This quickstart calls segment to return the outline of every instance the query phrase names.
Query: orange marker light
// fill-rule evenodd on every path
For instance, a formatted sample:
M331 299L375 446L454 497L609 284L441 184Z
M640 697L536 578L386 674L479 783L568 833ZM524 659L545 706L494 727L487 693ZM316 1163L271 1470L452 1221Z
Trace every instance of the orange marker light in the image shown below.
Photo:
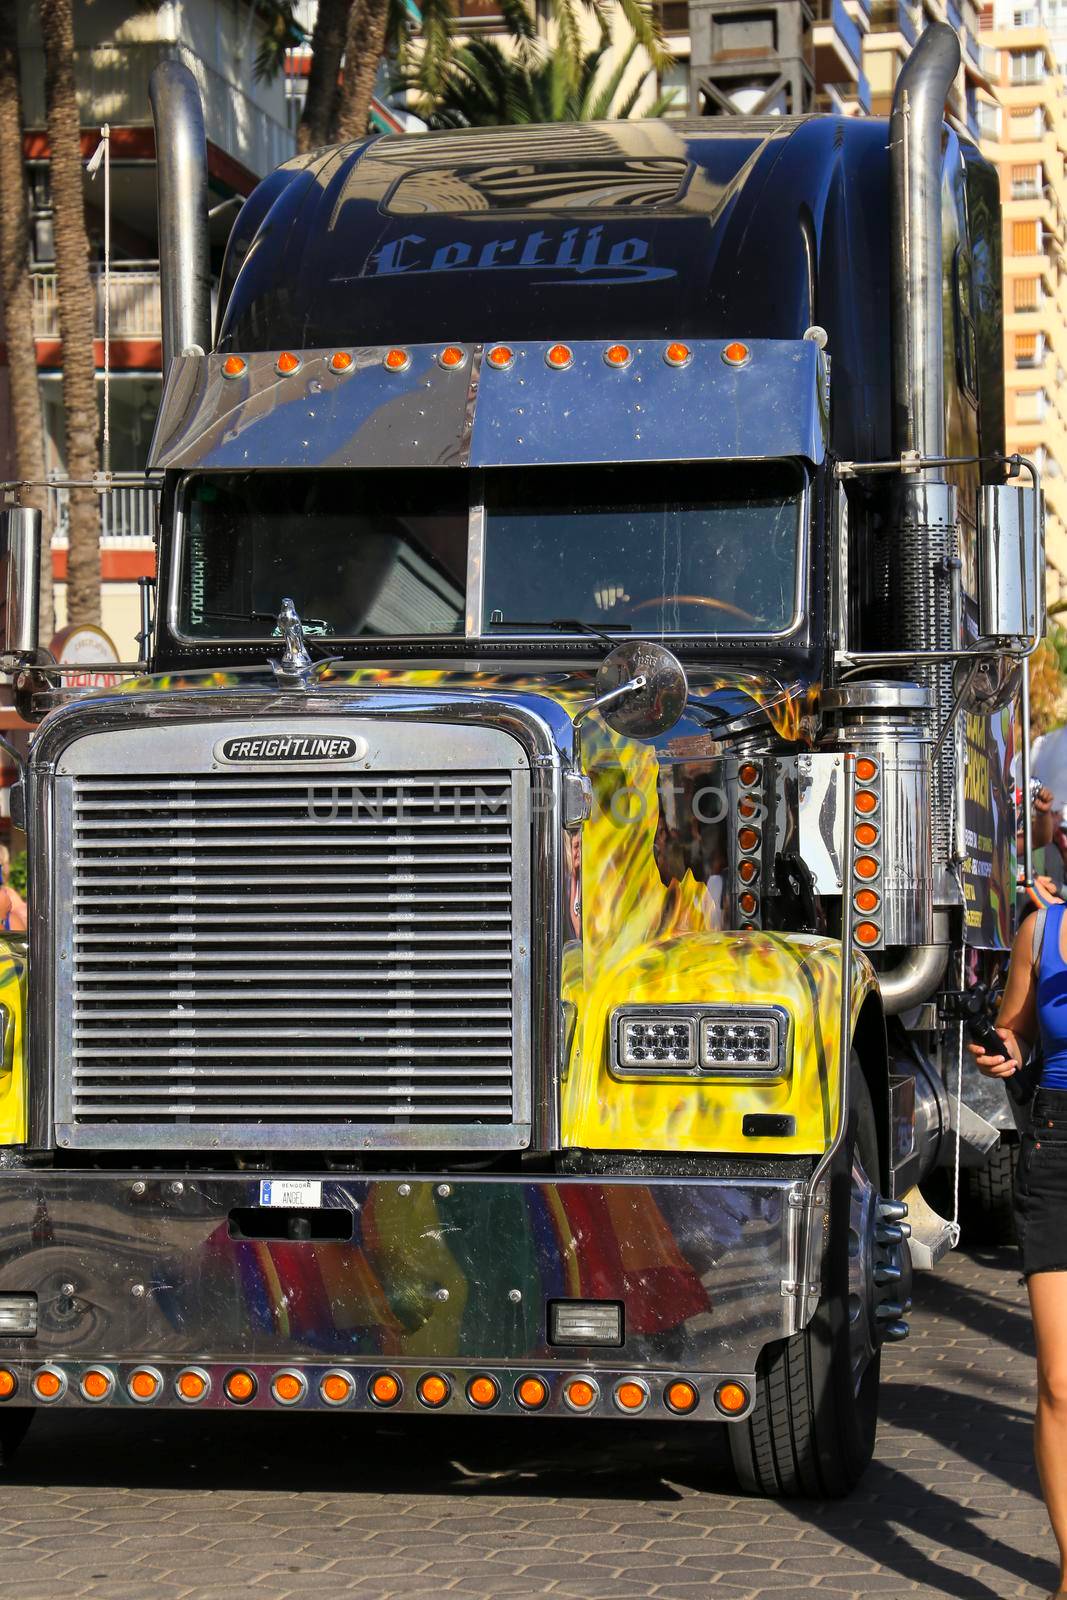
M447 1401L450 1391L450 1385L445 1378L437 1374L429 1374L420 1380L416 1391L421 1402L430 1408L439 1408Z
M860 945L869 946L875 944L879 937L879 930L876 924L868 921L863 921L856 926L854 938Z
M354 366L354 359L350 352L344 351L336 351L330 356L328 364L332 371L339 374L348 372Z
M723 1412L733 1415L743 1411L748 1401L747 1391L741 1384L733 1382L727 1382L720 1385L716 1391L715 1396L716 1403Z
M226 378L236 378L245 372L248 363L239 356L231 354L225 358L222 364L222 372Z
M749 825L740 829L738 833L738 844L743 851L751 851L759 844L760 836L758 831Z
M160 1381L156 1374L146 1369L139 1369L130 1376L128 1387L131 1394L139 1400L150 1400L154 1398L160 1386Z
M740 797L738 802L737 809L740 816L744 818L750 818L756 815L758 807L756 799L750 795Z
M377 1405L388 1406L393 1404L400 1398L401 1388L399 1381L392 1374L379 1374L371 1382L369 1392L372 1399Z
M739 905L742 912L747 916L751 916L756 912L758 905L758 897L750 891L743 891L739 897Z
M759 769L754 763L745 763L740 768L738 773L739 781L746 786L750 786L756 783L759 777Z
M63 1382L60 1376L52 1371L46 1370L40 1372L34 1377L31 1387L38 1398L47 1401L54 1399L62 1392Z
M507 370L514 364L515 356L514 350L505 345L498 345L488 351L486 358L488 365L497 370Z
M756 862L750 859L744 860L738 865L738 875L742 882L746 883L751 883L755 881L758 876L758 866Z
M695 1409L699 1398L698 1392L694 1385L684 1380L679 1380L670 1384L665 1393L665 1402L669 1409L679 1414L685 1414Z
M244 1404L251 1400L256 1392L256 1380L252 1374L244 1370L237 1370L230 1373L224 1381L224 1391L228 1399L237 1404Z
M462 366L466 359L466 352L459 346L449 345L442 350L438 357L439 364L446 369L454 369Z
M339 1405L348 1401L354 1392L354 1385L351 1379L344 1373L334 1372L325 1375L320 1386L320 1394L325 1401L332 1405Z
M471 1404L480 1409L485 1409L495 1404L499 1396L499 1387L495 1380L487 1376L479 1376L471 1380L467 1387L467 1397Z
M857 825L854 831L855 842L862 847L868 848L876 843L878 838L878 829L873 823L865 822Z
M881 900L876 890L865 888L858 891L854 896L854 905L860 912L869 913L876 911Z
M303 1380L295 1373L280 1373L274 1379L271 1386L273 1395L278 1402L285 1404L291 1404L300 1398L306 1389Z
M735 341L726 345L721 353L722 359L725 364L735 367L739 367L747 364L751 357L750 347L741 342Z
M664 359L668 365L678 368L687 366L692 358L691 348L680 342L671 342L664 351Z
M615 1401L621 1409L632 1412L642 1409L647 1402L648 1398L647 1392L643 1385L632 1381L624 1381L617 1386L614 1392Z
M870 880L878 876L879 868L878 862L872 857L865 855L856 858L854 865L854 871L857 876L866 880Z
M856 775L859 781L866 783L871 782L877 775L877 763L868 757L862 757L857 760L856 767Z
M515 1389L516 1398L521 1406L528 1410L536 1410L545 1405L548 1399L548 1388L544 1381L537 1377L530 1376L520 1380Z
M111 1388L111 1378L105 1373L94 1369L84 1375L81 1384L82 1393L90 1400L98 1400L104 1398L109 1392Z
M569 1405L574 1409L580 1411L588 1410L594 1403L597 1396L596 1391L592 1384L586 1380L576 1379L570 1381L565 1387L564 1394Z
M624 368L629 365L632 359L632 353L629 347L623 344L614 344L605 349L604 358L606 364L614 368Z
M280 375L289 375L297 371L301 364L300 358L293 352L286 351L280 354L276 363L276 369Z
M855 806L857 811L865 815L871 815L877 808L878 802L877 795L869 789L858 790L855 796Z
M545 359L548 366L556 370L565 370L573 364L573 351L564 344L554 344L546 353Z
M194 1403L203 1398L208 1388L208 1383L203 1374L190 1370L180 1374L177 1380L176 1386L179 1396L185 1401Z
M384 358L383 364L388 371L398 373L405 371L410 366L410 356L408 352L399 348L389 349Z
M16 1392L18 1386L16 1376L8 1369L0 1369L0 1401L8 1399Z

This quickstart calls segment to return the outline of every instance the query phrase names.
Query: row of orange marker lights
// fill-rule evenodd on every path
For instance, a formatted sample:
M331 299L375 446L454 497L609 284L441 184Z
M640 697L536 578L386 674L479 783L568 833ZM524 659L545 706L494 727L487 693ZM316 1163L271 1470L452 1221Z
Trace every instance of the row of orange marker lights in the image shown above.
M857 885L853 893L853 905L863 918L854 927L854 938L858 944L869 947L877 944L881 936L880 925L873 918L880 908L881 898L877 883L881 873L880 850L879 797L874 785L878 776L878 765L871 757L859 757L855 769L857 784L854 801L853 837L860 852L854 857L853 870Z
M546 349L545 364L553 370L568 370L574 363L574 350L568 345L559 342ZM514 365L516 353L512 347L502 344L490 347L484 359L490 368L504 372ZM691 346L673 340L663 348L663 359L669 367L681 368L689 365L693 354ZM615 343L604 348L603 359L610 368L623 369L630 365L634 353L631 347L622 343ZM751 357L750 347L734 340L723 347L720 353L724 363L734 368L747 365ZM382 366L390 372L403 373L412 365L410 352L402 348L390 348L381 359ZM437 353L437 363L446 370L460 368L466 364L467 352L458 345L447 345ZM351 351L337 350L325 358L326 366L336 374L342 375L354 370L356 363ZM275 369L280 376L292 376L304 366L303 358L295 352L285 350L276 358ZM222 361L222 373L227 378L236 379L247 371L247 358L231 353Z
M298 1370L281 1370L269 1381L272 1398L283 1406L295 1405L308 1395L308 1379ZM616 1382L611 1395L620 1412L632 1414L645 1410L651 1399L651 1390L643 1379L626 1379ZM154 1367L135 1368L126 1381L126 1391L132 1400L146 1404L161 1396L165 1381ZM419 1401L431 1411L444 1407L454 1393L451 1381L440 1373L429 1373L418 1379L414 1390ZM347 1372L329 1371L319 1380L318 1393L326 1404L339 1407L354 1399L357 1384ZM48 1366L38 1370L29 1384L34 1398L45 1404L61 1399L67 1391L67 1379L61 1369ZM572 1378L563 1384L562 1397L572 1411L579 1413L591 1411L600 1397L600 1388L592 1378ZM542 1409L550 1401L550 1385L540 1376L530 1375L517 1380L512 1393L522 1409L532 1412ZM678 1416L694 1412L701 1399L696 1385L688 1380L673 1380L663 1389L663 1405ZM488 1411L500 1401L502 1390L497 1378L484 1374L471 1377L464 1388L467 1401L477 1410ZM226 1399L238 1406L254 1400L260 1384L253 1373L242 1367L229 1372L221 1384ZM212 1383L204 1369L189 1367L178 1374L174 1386L177 1397L190 1405L205 1399ZM393 1406L403 1397L403 1380L389 1371L373 1375L368 1385L368 1398L381 1409ZM94 1402L107 1400L115 1391L117 1381L108 1368L87 1369L78 1383L82 1398ZM714 1393L714 1404L725 1416L738 1415L748 1406L748 1391L737 1381L720 1382ZM0 1367L0 1401L12 1398L19 1383L14 1372Z
M760 871L758 853L762 838L761 829L756 825L760 818L761 803L758 794L753 792L761 777L760 768L753 762L744 762L738 770L738 780L742 790L737 802L737 813L741 823L738 832L738 845L741 855L737 868L737 874L742 886L737 899L738 908L744 917L752 921L757 918L759 910L758 886Z

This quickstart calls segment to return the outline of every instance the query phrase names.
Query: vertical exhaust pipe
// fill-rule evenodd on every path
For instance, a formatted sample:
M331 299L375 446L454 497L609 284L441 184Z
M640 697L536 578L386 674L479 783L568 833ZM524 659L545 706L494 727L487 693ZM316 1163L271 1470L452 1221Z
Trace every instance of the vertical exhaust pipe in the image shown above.
M155 133L162 310L162 337L164 377L173 358L194 345L207 352L211 345L211 282L208 231L208 196L206 142L201 100L195 79L187 67L175 60L164 60L155 67L150 78L149 93Z
M945 450L945 403L943 373L941 149L945 100L962 62L956 31L944 24L934 24L924 31L897 79L890 119L891 304L894 450L942 456Z

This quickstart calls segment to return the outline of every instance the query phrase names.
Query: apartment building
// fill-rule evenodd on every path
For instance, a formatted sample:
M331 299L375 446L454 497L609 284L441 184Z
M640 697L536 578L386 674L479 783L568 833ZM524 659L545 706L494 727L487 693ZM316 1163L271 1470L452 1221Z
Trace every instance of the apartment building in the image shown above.
M204 106L212 207L222 207L212 221L213 260L217 271L236 202L296 147L287 122L285 78L257 83L253 69L257 46L255 5L248 0L166 0L158 6L139 5L132 0L75 0L75 70L82 124L82 155L87 159L98 145L101 123L111 129L111 467L118 473L143 468L161 389L160 302L155 183L155 147L148 97L150 71L164 56L182 60L197 78ZM46 469L56 484L51 492L56 530L53 552L58 622L64 623L66 564L62 364L54 265L43 55L33 7L25 6L19 23L27 182L31 203L34 328L46 438ZM124 487L101 497L101 554L103 623L126 660L133 657L139 620L137 578L154 574L155 495L146 488ZM97 294L96 362L102 410L104 293L102 183L85 182L86 214ZM0 349L0 471L8 478L7 378Z
M999 168L1004 219L1005 366L1007 447L1035 460L1042 472L1046 496L1046 548L1049 601L1067 596L1067 270L1064 255L1067 232L1067 87L1059 63L1067 63L1067 7L1047 5L1023 8L997 5L986 8L982 38L994 68L993 91L983 109L983 149ZM1061 22L1060 51L1048 23Z

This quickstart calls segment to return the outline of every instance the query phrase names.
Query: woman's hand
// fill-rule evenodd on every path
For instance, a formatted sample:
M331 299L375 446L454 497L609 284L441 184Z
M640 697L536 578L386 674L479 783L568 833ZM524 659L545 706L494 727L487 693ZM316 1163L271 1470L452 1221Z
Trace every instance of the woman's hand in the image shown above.
M995 1028L996 1032L1005 1044L1006 1048L1003 1054L996 1056L986 1053L983 1046L972 1041L968 1042L967 1048L974 1057L977 1065L983 1074L991 1077L1004 1079L1012 1076L1023 1067L1023 1054L1017 1038L1011 1030L1003 1028Z

